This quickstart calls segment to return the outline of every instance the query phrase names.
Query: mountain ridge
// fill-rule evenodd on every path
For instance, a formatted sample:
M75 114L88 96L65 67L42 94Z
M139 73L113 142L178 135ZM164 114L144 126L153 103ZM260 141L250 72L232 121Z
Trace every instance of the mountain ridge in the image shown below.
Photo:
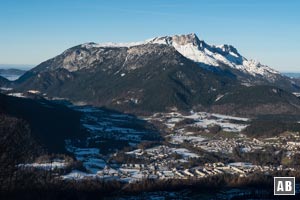
M149 44L162 44L174 47L177 51L187 58L199 64L200 66L213 71L217 71L221 70L229 71L246 84L265 84L274 85L293 92L299 92L300 90L298 83L268 66L262 64L258 61L252 59L248 59L241 55L235 47L229 44L217 45L210 45L203 40L200 40L194 32L189 34L157 37L140 42L122 43L115 43L111 42L105 43L88 43L82 44L83 47L90 48L109 48L124 47L129 48L135 46Z
M215 51L209 53L213 53L217 52L224 55L229 54L232 56L231 59L237 59L233 61L241 65L243 61L248 61L245 57L242 56L234 46L228 44L218 45L211 45L207 44L204 40L200 40L194 32L189 34L157 37L140 42L118 43L109 42L107 43L89 43L81 44L87 47L129 47L146 44L150 43L155 44L163 44L175 47L176 50L184 56L196 62L204 63L205 64L215 66L219 66L219 63L216 61L221 61L221 58L213 60L212 59L208 60L203 60L199 58L195 57L195 55L187 55L182 49L181 51L179 46L187 45L191 45L195 47L195 49L202 50L206 50ZM249 60L249 64L249 66L253 65L262 67L262 66L269 70L273 73L279 73L279 72L259 63L258 61L253 60ZM226 61L226 65L232 65L230 62ZM203 55L209 58L212 55ZM257 74L261 74L261 72L257 72ZM190 53L192 52L187 52ZM196 52L199 53L201 52Z
M231 102L227 101L220 105L222 95L231 94L241 95L245 92L235 93L238 89L252 92L246 104L235 108L241 110L246 107L267 105L269 99L267 95L269 90L282 89L293 92L300 88L291 80L271 70L266 70L271 76L252 75L236 67L230 67L225 63L215 66L202 62L197 62L188 55L179 51L177 44L198 49L195 55L207 56L208 49L215 52L214 57L222 56L230 58L232 62L243 63L245 60L233 46L225 45L217 47L208 45L194 34L189 35L155 38L142 43L118 44L107 44L85 43L68 49L59 55L42 63L26 73L11 85L16 91L23 92L29 90L37 90L51 98L65 98L75 102L111 108L129 112L152 112L176 109L183 110L189 110L193 109L208 110L217 106L222 113L233 109L227 105L240 103L234 98L229 98ZM284 95L280 98L274 97L277 103L285 106L284 112L293 112L300 103L296 96ZM258 69L270 69L259 66L260 64L254 63ZM264 92L255 93L256 89ZM292 100L286 101L286 96ZM262 101L256 101L259 97ZM294 107L290 102L294 102Z

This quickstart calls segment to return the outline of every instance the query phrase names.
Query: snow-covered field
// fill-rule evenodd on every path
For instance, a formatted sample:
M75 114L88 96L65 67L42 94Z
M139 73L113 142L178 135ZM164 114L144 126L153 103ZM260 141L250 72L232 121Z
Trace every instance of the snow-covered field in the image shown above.
M73 146L70 140L66 140L66 149L70 152L74 154L75 158L79 161L81 161L83 165L89 173L93 173L94 174L98 172L98 171L102 169L106 166L106 162L102 159L101 160L100 151L98 148L81 148Z
M124 145L128 142L128 146L135 146L141 142L147 134L151 135L152 134L149 130L143 129L138 119L131 115L114 112L90 106L69 106L73 109L82 113L81 124L88 134L86 138L82 139L69 139L65 141L67 150L75 155L76 160L81 161L86 171L84 172L76 170L62 177L65 179L73 179L92 178L101 177L103 178L105 174L116 173L113 168L110 167L106 161L112 153L116 152L118 148L124 148L121 146L115 146L110 144L113 143L122 141ZM100 145L104 146L105 150L111 149L111 152L102 152ZM134 125L138 122L137 126Z
M155 120L162 121L167 127L171 129L175 129L176 124L183 121L184 120L189 119L193 120L193 123L187 124L189 126L205 128L207 128L211 126L216 125L220 126L224 131L231 132L239 132L241 131L248 126L249 118L244 118L224 115L212 113L200 112L195 112L191 111L189 115L184 115L178 112L164 113L157 113L150 117L145 118L145 119L150 120Z
M157 113L149 117L145 118L146 120L159 122L165 125L169 130L168 132L169 134L165 136L171 144L177 144L187 143L193 147L200 148L208 152L222 152L226 154L232 152L234 148L241 144L234 139L226 138L222 138L221 134L217 139L215 133L211 133L210 130L211 127L218 126L220 130L226 133L227 132L234 137L243 137L241 131L249 125L251 119L247 118L237 117L213 113L199 112L192 112L184 114L178 112L162 113ZM253 150L253 145L249 145L241 147L243 151L248 152Z
M58 160L60 161L56 161L44 163L34 163L20 164L16 165L20 168L33 168L45 170L49 170L62 169L66 167L67 165L67 163L66 162L62 160L63 161Z
M81 120L82 125L86 130L90 132L92 136L99 136L104 135L109 136L113 139L118 140L127 140L133 142L142 141L143 136L147 134L147 130L143 130L138 126L134 126L135 123L137 123L135 117L131 115L119 113L115 113L89 106L85 106L83 107L71 107L74 109L83 113L83 116Z
M175 153L182 156L183 158L187 160L191 158L197 158L200 156L195 153L192 152L185 148L171 148L167 146L163 145L159 145L161 146L158 146L144 150L140 149L138 149L128 152L125 153L129 155L141 156L145 153L154 157L165 157L174 153Z
M22 98L27 98L22 94L24 93L10 93L6 95Z
M89 178L95 178L96 176L95 174L91 174L87 173L77 170L73 170L73 171L67 174L62 176L63 179L68 180L79 180Z
M14 89L12 88L4 87L0 87L0 90L5 91L10 91Z
M300 97L300 93L296 92L293 93L293 94L298 97Z
M184 148L170 148L167 146L159 146L145 150L148 154L169 154L176 153L183 156L183 157L187 159L190 158L196 158L200 156L196 154L195 154Z

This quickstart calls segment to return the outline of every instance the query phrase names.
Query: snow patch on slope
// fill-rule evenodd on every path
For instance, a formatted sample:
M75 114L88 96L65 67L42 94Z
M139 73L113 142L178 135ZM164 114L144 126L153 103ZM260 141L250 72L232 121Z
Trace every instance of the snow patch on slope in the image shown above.
M103 43L86 43L81 45L81 46L89 49L90 48L95 48L112 47L129 47L136 46L140 45L145 44L146 41L141 41L139 42L134 42L122 43L124 42L120 43L111 42Z

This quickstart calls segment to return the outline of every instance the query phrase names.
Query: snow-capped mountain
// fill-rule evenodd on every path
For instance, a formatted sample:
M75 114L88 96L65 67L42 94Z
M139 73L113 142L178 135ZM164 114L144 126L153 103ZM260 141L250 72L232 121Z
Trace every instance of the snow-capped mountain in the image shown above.
M270 82L274 82L280 74L279 72L257 61L253 60L249 60L244 57L239 53L235 47L226 44L222 45L209 45L204 41L199 39L196 34L192 33L190 34L159 37L154 38L139 42L123 43L112 43L114 42L96 44L98 43L87 43L82 45L82 47L90 48L120 47L127 47L127 48L139 45L152 44L161 44L171 46L175 48L178 52L187 58L197 63L201 64L201 66L222 68L223 69L227 67L240 72L247 75L250 75L257 78L264 78Z
M109 43L101 44L91 43L81 44L68 49L61 54L40 64L27 72L17 80L4 87L13 87L18 93L30 90L36 90L50 98L64 98L73 102L106 107L129 112L153 112L177 109L182 110L198 109L206 111L210 109L216 112L225 113L264 114L269 113L297 112L300 107L299 99L289 92L299 92L300 88L293 80L268 67L244 58L233 46L227 45L218 46L210 45L201 40L194 34L160 37L141 42L131 43Z
M191 34L160 37L155 38L147 42L152 43L163 44L172 46L179 52L184 56L198 63L202 63L211 66L219 67L228 66L243 72L248 73L254 76L258 76L258 75L266 77L271 78L275 75L279 74L279 72L265 65L263 65L256 61L252 60L247 60L244 56L240 55L236 48L230 45L221 45L217 46L208 44L204 41L199 39L194 33Z

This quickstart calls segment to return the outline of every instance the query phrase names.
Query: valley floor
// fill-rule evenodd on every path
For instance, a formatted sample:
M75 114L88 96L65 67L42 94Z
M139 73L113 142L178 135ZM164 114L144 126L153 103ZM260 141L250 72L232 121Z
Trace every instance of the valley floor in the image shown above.
M59 175L60 179L67 181L90 180L118 181L122 183L132 184L149 180L194 180L228 174L240 177L250 177L257 174L289 173L298 172L297 165L293 165L294 159L300 152L300 132L286 132L280 136L257 138L247 136L242 132L250 123L252 119L200 112L181 113L177 112L167 113L159 113L139 119L131 115L113 112L99 108L70 106L75 110L83 113L81 121L82 125L90 134L84 139L69 139L65 141L66 148L80 164L80 167L70 167L70 164L63 160L39 163L18 164L23 168L34 168L46 170L57 170L68 167L70 169ZM150 124L154 124L160 129L146 128Z

